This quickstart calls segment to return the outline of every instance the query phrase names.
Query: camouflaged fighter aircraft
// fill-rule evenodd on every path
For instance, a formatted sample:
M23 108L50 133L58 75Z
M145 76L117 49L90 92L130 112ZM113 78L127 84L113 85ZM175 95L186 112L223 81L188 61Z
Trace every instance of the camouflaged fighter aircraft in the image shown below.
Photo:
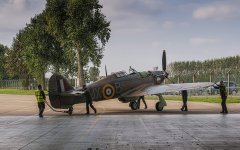
M157 111L162 111L166 103L161 94L167 92L186 90L207 87L214 84L210 82L192 83L170 84L162 84L165 79L168 78L168 74L166 71L166 53L164 49L162 59L162 65L163 71L148 71L138 72L131 68L132 72L128 74L126 72L122 71L110 75L103 79L93 83L87 86L87 90L90 94L93 101L99 101L113 99L117 98L120 101L124 103L128 103L132 110L136 110L139 109L138 105L137 100L139 96L148 95L156 95L159 97L159 101L156 103L155 107ZM71 86L65 78L60 75L55 74L50 77L49 83L49 97L52 107L56 108L65 109L69 109L68 111L64 111L71 115L73 110L72 107L74 104L81 103L85 103L85 92L87 91L76 90Z

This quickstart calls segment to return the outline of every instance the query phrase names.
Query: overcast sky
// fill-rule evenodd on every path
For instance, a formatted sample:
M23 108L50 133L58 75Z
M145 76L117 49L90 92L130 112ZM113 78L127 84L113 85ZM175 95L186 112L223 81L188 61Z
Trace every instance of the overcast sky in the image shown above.
M103 7L102 11L111 23L111 37L105 48L104 56L100 70L102 75L104 75L104 67L106 63L109 73L121 70L128 70L130 65L138 71L151 70L156 66L161 66L161 57L163 48L167 51L167 59L168 63L176 61L193 60L201 60L225 57L239 55L240 53L240 2L239 0L152 0L99 0ZM45 6L45 0L0 0L0 43L5 45L10 46L13 38L19 30L24 27L26 23L29 23L31 17L41 12Z

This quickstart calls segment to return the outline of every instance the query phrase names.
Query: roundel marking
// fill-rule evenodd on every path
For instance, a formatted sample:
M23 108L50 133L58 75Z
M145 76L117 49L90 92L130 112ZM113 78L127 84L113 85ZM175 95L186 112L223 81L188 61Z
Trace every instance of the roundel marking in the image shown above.
M105 86L104 84L103 91L103 96L105 99L109 99L113 98L115 94L115 90L113 86L110 84L106 84Z

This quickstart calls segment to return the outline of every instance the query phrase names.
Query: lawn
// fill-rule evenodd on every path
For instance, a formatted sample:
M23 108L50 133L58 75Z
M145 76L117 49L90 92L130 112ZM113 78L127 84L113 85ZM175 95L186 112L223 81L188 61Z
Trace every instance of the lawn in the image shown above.
M7 94L22 95L34 95L35 94L35 90L27 90L13 89L0 89L0 94ZM45 91L45 94L47 94L47 91Z
M203 102L218 103L222 102L221 101L221 100L220 96L216 95L218 96L192 96L188 97L188 101ZM228 96L227 103L240 103L240 97L238 96ZM170 96L166 95L168 96L163 96L165 100L173 100L182 101L182 97L180 96ZM144 99L151 100L158 100L158 97L156 96L148 96Z
M219 103L221 102L221 99L219 95L215 96L192 96L188 97L188 101L202 102ZM10 89L0 89L0 94L7 94L24 95L34 95L35 91L36 90L28 90ZM228 96L227 103L240 103L240 96ZM168 96L162 96L166 99L164 100L175 100L180 101L182 100L181 96L170 96L166 95ZM145 100L158 100L158 97L156 96L146 96ZM46 92L45 90L45 94L48 94L47 90Z

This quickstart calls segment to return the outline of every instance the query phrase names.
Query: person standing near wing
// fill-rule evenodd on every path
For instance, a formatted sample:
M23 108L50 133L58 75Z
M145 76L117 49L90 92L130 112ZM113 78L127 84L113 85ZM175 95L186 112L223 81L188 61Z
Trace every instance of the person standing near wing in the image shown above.
M147 106L144 96L139 96L137 103L138 101L138 108L140 108L140 104L141 100L141 98L145 106L145 109L147 109Z
M181 93L182 93L182 97L183 105L181 109L181 111L188 111L187 104L188 93L187 90L182 90Z
M226 104L227 97L227 93L226 88L223 82L224 81L220 81L220 85L216 84L215 84L212 86L216 89L219 89L220 91L220 95L222 100L221 104L222 108L222 111L219 113L222 113L227 114L228 112Z

